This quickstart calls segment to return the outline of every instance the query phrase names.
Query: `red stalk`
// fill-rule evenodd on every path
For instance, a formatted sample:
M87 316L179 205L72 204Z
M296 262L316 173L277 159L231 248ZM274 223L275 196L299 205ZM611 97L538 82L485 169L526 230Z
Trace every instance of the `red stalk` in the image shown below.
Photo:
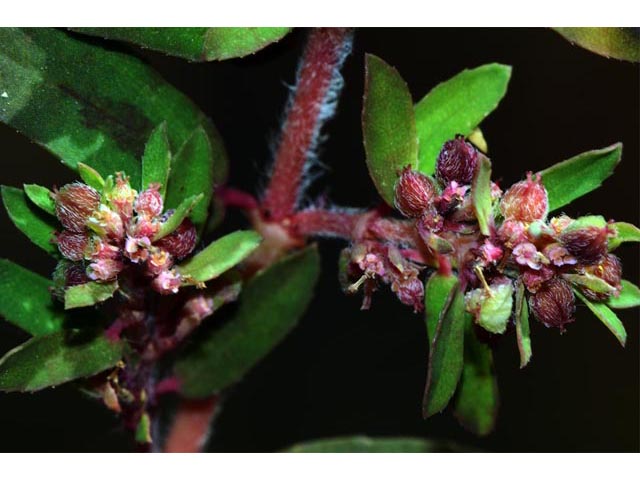
M164 446L164 453L197 453L201 451L205 444L209 434L212 419L216 412L219 399L216 395L209 398L201 400L183 400L178 408L171 428L167 439Z

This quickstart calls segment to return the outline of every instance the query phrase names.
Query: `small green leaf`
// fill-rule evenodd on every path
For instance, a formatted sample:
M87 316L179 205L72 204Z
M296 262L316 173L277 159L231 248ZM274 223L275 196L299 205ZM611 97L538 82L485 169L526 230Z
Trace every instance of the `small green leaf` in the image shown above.
M213 242L203 250L184 263L177 267L179 273L186 278L188 284L200 283L205 282L217 277L226 271L238 264L254 251L262 241L262 237L254 231L236 231L221 238Z
M480 155L479 164L474 176L471 191L473 205L480 229L481 233L486 236L490 236L491 230L493 223L491 189L491 163L487 157Z
M394 206L394 189L398 174L404 166L411 165L414 169L417 165L418 143L415 120L411 95L406 84L397 71L378 57L368 54L366 58L365 73L365 88L362 117L363 138L369 172L380 195L389 205Z
M109 39L125 41L147 48L194 61L201 61L222 60L244 56L254 53L283 38L292 29L287 27L153 27L91 27L89 28L72 28L76 31Z
M634 62L640 62L640 33L637 27L556 27L554 29L569 41L600 55L607 57Z
M415 106L415 116L420 148L418 170L431 176L435 171L436 160L444 143L459 134L467 136L480 124L485 117L495 109L506 92L511 73L511 67L494 63L485 65L469 70L465 70L448 80L436 86L421 100Z
M514 291L511 281L503 283L501 282L493 282L488 289L483 287L469 291L465 297L465 307L468 312L474 314L474 322L491 333L498 334L504 333L512 314L513 304L513 295Z
M515 322L517 342L520 355L520 368L524 368L529 362L532 356L532 351L530 335L529 316L528 304L525 297L524 286L523 282L519 282L516 291L516 300Z
M116 365L122 356L123 343L109 341L102 333L75 330L55 333L44 336L34 337L6 354L0 361L0 391L10 392L14 391L31 392L58 385L80 378L92 376Z
M604 303L592 302L585 297L578 289L574 288L575 293L582 301L596 316L615 336L623 347L625 346L626 342L627 334L623 324L612 310L609 309Z
M467 321L471 321L469 314L465 313L464 293L457 287L451 290L445 307L441 313L429 354L429 360L427 378L423 402L423 417L427 418L439 412L445 408L454 394L463 369L464 329Z
M153 238L154 242L168 235L176 230L193 209L202 199L204 195L202 193L186 199L176 208L174 212L161 226L156 234Z
M181 392L188 397L206 397L236 383L264 357L281 342L295 326L310 302L319 275L320 261L316 246L311 246L300 252L294 253L257 274L243 288L236 313L230 320L178 360L176 367L176 373L181 382Z
M136 428L135 435L135 439L137 443L142 444L149 444L152 442L151 431L151 423L149 415L145 411L141 417Z
M171 160L171 154L169 142L167 134L167 126L166 122L162 122L152 133L146 144L142 160L142 179L141 190L146 190L150 184L155 183L160 184L159 192L164 200L169 177Z
M620 161L622 152L622 144L618 143L602 149L586 152L556 164L540 172L542 182L548 193L549 205L549 213L571 203L576 199L598 188L606 178L610 176L617 165Z
M363 436L354 436L352 437L342 437L314 440L294 445L285 450L286 453L414 453L447 452L457 450L454 446L445 442L439 442L427 439L404 437L392 437L374 438Z
M22 267L8 260L0 259L0 314L8 321L34 336L39 336L57 331L62 327L64 319L64 313L55 305L50 292L53 282Z
M563 278L575 285L582 286L595 292L610 295L617 293L617 289L604 280L594 275L587 273L584 274L562 274Z
M444 275L437 272L434 272L426 283L425 290L425 312L427 329L429 342L433 342L438 323L441 313L445 306L448 298L453 288L457 286L458 280L455 275Z
M616 233L613 237L609 239L608 244L609 250L612 251L625 242L640 242L640 229L632 224L624 222L616 222L608 226L614 229Z
M105 181L103 177L93 168L81 162L80 161L77 165L78 172L84 183L92 187L98 191L98 192L102 192L105 186Z
M619 309L632 308L640 306L640 289L634 284L626 280L621 281L622 288L618 297L612 296L606 302L610 308Z
M52 192L48 188L34 184L23 184L24 191L31 202L50 215L56 215L55 208L55 202L52 196Z
M53 242L55 229L60 228L56 220L40 210L37 210L28 200L26 194L21 190L13 187L3 186L1 188L2 200L10 218L16 227L23 233L36 245L51 255L57 256L58 252L57 246Z
M117 281L113 281L108 283L94 282L90 282L66 288L64 298L65 310L90 306L104 301L112 297L118 287Z

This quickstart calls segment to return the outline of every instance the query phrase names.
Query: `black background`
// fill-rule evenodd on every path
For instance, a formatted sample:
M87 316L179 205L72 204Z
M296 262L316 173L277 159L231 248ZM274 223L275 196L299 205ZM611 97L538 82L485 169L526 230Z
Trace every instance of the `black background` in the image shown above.
M495 432L481 440L464 431L448 411L425 422L419 415L426 370L427 347L424 321L385 292L375 296L372 311L360 312L358 298L347 298L340 292L336 276L336 260L341 244L333 240L322 242L323 272L314 300L299 327L227 396L209 447L210 451L274 451L307 439L350 434L403 435L450 439L488 451L639 451L639 335L637 310L619 311L629 335L626 349L582 306L578 307L577 320L564 335L532 323L533 361L520 372L514 334L504 337L495 352L502 405ZM360 128L364 52L374 53L396 67L409 85L416 102L436 84L467 68L494 61L514 66L509 92L497 110L482 124L496 176L504 187L520 179L527 170L535 171L578 153L623 141L623 162L603 187L564 209L571 216L592 213L637 224L639 220L639 65L606 59L571 45L549 29L358 29L353 51L344 68L345 85L337 114L324 131L328 136L319 153L324 176L313 184L308 198L325 193L336 205L372 207L378 199L365 167ZM225 140L231 164L231 184L257 193L267 176L271 144L276 136L289 85L292 81L307 31L299 28L279 43L249 58L200 65L106 42L107 46L133 52L155 67L166 79L193 99L213 120ZM128 436L120 430L117 419L102 406L84 398L67 386L30 395L0 394L0 451L127 451L130 447ZM6 126L0 125L1 183L18 186L23 183L62 184L75 176L46 152ZM48 276L54 264L36 247L29 244L1 212L1 255ZM627 278L638 284L638 247L625 245L619 249ZM24 335L4 322L0 328L0 346L4 352L24 339ZM230 214L228 228L242 225L239 217Z

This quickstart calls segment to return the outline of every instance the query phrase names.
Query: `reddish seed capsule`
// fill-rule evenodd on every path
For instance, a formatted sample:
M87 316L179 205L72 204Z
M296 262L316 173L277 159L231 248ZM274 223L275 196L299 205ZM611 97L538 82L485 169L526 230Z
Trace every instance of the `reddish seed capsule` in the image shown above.
M135 209L137 213L153 217L159 216L162 212L163 208L163 203L162 198L158 190L160 185L154 184L139 194L135 202Z
M468 142L466 142L462 136L458 136L453 140L447 141L440 152L437 160L436 169L436 177L444 186L453 181L463 184L470 184L474 176L478 160L478 151Z
M546 216L548 212L548 195L539 175L533 180L532 174L528 172L527 179L517 183L510 187L504 195L500 204L500 209L505 218L509 220L518 220L524 222L533 222L537 220L543 220Z
M195 247L197 239L197 233L195 227L189 219L185 219L175 231L159 240L153 244L163 249L170 253L175 259L179 260L185 257L192 252Z
M561 243L574 258L581 264L597 264L601 262L607 253L608 247L608 234L607 227L603 228L592 226L563 232L560 237Z
M622 266L620 260L615 255L607 254L602 262L598 265L585 268L585 272L600 278L619 291L621 288ZM589 289L582 287L581 289L584 295L588 298L595 301L601 301L605 300L610 296L604 293L595 292Z
M406 166L403 170L395 186L395 206L404 216L412 218L418 218L432 205L436 194L435 188L430 178L419 172L411 170L411 166Z
M533 313L537 319L547 327L556 327L563 331L566 325L574 321L575 305L575 298L572 290L569 284L565 281L556 277L543 284L536 293L530 296L529 300L529 304Z
M69 230L76 232L82 232L88 219L99 206L101 198L99 193L91 187L82 183L76 182L62 187L55 195L55 201L56 215L64 227Z
M60 253L66 258L73 261L80 261L84 259L88 243L88 235L85 233L78 233L64 230L56 235L56 240Z

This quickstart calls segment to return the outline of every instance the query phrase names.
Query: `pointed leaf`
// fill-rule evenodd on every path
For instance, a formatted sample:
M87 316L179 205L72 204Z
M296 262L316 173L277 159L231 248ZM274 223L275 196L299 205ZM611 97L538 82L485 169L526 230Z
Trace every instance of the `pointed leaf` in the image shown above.
M610 251L615 249L625 242L640 242L640 229L632 224L624 222L616 222L608 226L614 229L616 233L615 236L609 239L608 246Z
M640 306L640 289L634 284L626 280L621 280L622 289L618 297L613 296L608 299L606 303L611 308L618 309L631 308Z
M436 160L443 145L446 141L454 138L456 134L469 135L482 121L490 113L495 109L506 92L511 73L511 67L494 63L463 71L450 79L436 86L421 100L415 106L415 116L420 148L418 170L430 176L435 172Z
M635 62L640 62L640 32L637 27L556 27L554 29L572 43L603 56L623 60Z
M458 281L456 275L444 275L437 272L434 272L426 283L425 290L425 311L428 339L430 343L433 341L442 310L444 309L452 289L457 285Z
M104 301L112 297L118 287L117 281L107 283L95 282L90 282L66 288L65 290L64 301L65 310L90 306Z
M92 187L99 192L103 191L105 185L105 181L103 177L93 168L81 162L80 161L77 165L78 174L84 182L86 184Z
M592 302L585 297L578 289L574 288L575 293L582 301L596 316L615 336L623 347L625 346L626 342L627 334L623 324L612 310L609 309L604 303Z
M612 286L604 280L592 274L587 273L585 274L563 274L562 277L573 284L585 287L595 292L611 295L617 293L616 288Z
M481 233L486 236L490 235L493 223L491 189L491 164L488 158L483 155L479 155L479 164L474 176L472 186L471 192L474 209Z
M154 242L168 235L177 229L180 225L193 209L202 199L204 195L202 193L197 195L193 196L186 199L177 207L172 215L163 223L153 239Z
M528 303L526 300L524 292L524 284L518 282L516 293L516 302L515 321L517 342L520 355L520 368L524 368L529 362L532 356L532 351L530 333Z
M366 55L365 88L362 117L363 138L369 172L380 195L389 205L394 206L394 188L400 170L407 165L417 166L418 145L412 99L406 83L395 69L374 55Z
M109 341L102 333L73 330L53 333L45 336L35 337L6 353L0 361L0 391L10 392L14 391L31 392L58 385L80 378L92 376L116 365L121 360L123 347L122 343Z
M181 392L188 397L204 397L220 391L238 381L284 339L295 326L310 302L319 275L320 261L316 246L312 246L291 255L262 271L246 283L242 291L237 312L230 320L177 361L176 372L181 382Z
M136 428L135 435L135 439L137 443L142 444L149 444L152 442L151 431L151 421L149 415L145 411L141 417Z
M36 245L51 255L57 256L58 252L57 246L53 243L55 229L60 228L56 219L46 214L35 207L32 203L28 201L26 194L22 190L12 187L2 186L1 191L3 203L11 220L18 229L23 233Z
M53 200L52 193L48 188L34 184L25 184L23 187L25 193L31 202L47 213L55 216L55 201Z
M208 246L190 259L177 267L178 271L182 276L186 277L189 284L205 282L217 277L242 261L256 249L262 240L261 236L253 231L236 231L221 238L213 242Z
M39 336L57 331L63 327L64 313L53 301L50 290L53 285L53 282L14 263L4 259L0 259L0 315L13 324L34 336Z
M543 184L548 192L549 206L549 213L570 203L574 200L598 188L606 178L610 176L617 165L620 161L622 152L622 144L618 143L602 149L586 152L556 164L540 172Z
M109 39L126 41L143 47L195 61L202 61L221 60L245 56L254 53L284 37L291 29L287 27L173 27L169 28L131 27L91 27L89 28L72 28L76 31Z
M171 154L169 142L167 134L167 125L164 121L154 130L146 144L142 160L142 179L141 190L146 190L150 184L155 183L160 184L159 192L164 200L169 177L171 158Z
M363 436L355 436L351 437L342 437L314 440L293 445L284 451L288 453L418 453L441 452L448 452L457 450L454 445L446 442L435 441L426 439L406 437L390 437L374 438Z

